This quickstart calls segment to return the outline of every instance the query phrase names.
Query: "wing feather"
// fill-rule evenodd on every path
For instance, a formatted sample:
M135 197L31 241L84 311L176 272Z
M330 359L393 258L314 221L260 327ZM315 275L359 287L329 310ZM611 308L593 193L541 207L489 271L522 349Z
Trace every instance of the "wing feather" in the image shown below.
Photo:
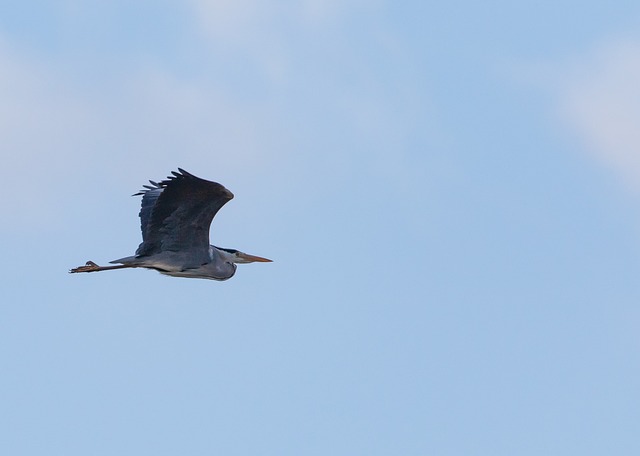
M212 220L220 208L234 197L222 184L201 179L178 167L178 171L172 171L172 175L160 182L149 181L151 185L143 185L144 189L134 195L142 195L141 209L139 213L143 240L136 252L136 256L145 256L167 251L178 252L190 251L208 255L209 247L209 231Z

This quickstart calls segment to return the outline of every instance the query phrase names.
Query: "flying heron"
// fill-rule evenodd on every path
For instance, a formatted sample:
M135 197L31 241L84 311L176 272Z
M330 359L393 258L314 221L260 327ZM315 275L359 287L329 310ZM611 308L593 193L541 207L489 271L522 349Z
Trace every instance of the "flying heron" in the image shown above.
M231 278L236 272L237 264L257 262L271 262L272 260L243 253L237 250L217 247L209 244L209 231L212 220L221 207L235 196L221 184L201 179L179 168L178 172L172 171L172 175L160 182L149 181L151 185L143 185L144 189L133 196L142 195L140 215L143 242L139 246L134 255L111 261L114 266L100 266L90 260L83 266L69 270L70 273L91 272L128 268L149 268L169 276L210 279L222 281Z

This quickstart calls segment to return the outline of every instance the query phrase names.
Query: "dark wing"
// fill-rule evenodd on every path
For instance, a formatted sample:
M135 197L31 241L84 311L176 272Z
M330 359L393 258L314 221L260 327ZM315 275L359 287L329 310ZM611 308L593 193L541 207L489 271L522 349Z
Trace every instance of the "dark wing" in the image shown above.
M209 229L213 218L220 208L233 198L233 194L220 184L201 179L179 168L177 172L172 172L172 176L158 183L150 181L151 185L147 185L137 195L142 195L140 215L143 241L135 252L138 257L166 251L182 252L187 251L209 252Z

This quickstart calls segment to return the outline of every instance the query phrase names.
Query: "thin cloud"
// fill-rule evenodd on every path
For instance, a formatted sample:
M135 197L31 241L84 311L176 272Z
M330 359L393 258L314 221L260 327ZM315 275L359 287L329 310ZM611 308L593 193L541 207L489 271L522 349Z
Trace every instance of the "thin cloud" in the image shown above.
M27 58L21 53L0 41L0 99L0 138L4 170L0 185L2 195L11 195L0 202L0 209L15 222L22 220L36 221L42 219L54 220L57 214L54 195L56 183L67 171L75 156L82 154L86 149L91 120L91 109L77 94L73 94L62 81L51 76L52 69L34 59Z
M194 22L201 34L219 54L241 55L251 60L258 70L273 83L283 83L287 81L296 58L294 49L312 38L311 30L331 30L333 34L339 34L337 27L344 18L351 14L364 14L379 7L379 1L370 1L352 0L347 2L335 0L305 0L298 2L273 2L266 0L191 0L190 4L193 11Z
M216 169L231 174L255 175L268 158L261 154L272 135L269 131L270 123L259 106L245 106L213 85L186 82L161 69L133 69L124 78L100 81L90 87L74 84L72 76L26 52L0 42L0 96L3 101L0 107L0 135L4 172L0 183L2 194L12 196L1 200L0 210L21 226L32 225L45 218L51 225L64 216L65 207L61 203L73 195L83 201L104 187L98 185L90 192L79 191L78 186L90 188L97 181L113 180L131 186L128 191L133 191L141 182L141 169L151 178L159 178L176 166L205 168L215 163Z
M36 51L0 43L0 93L4 99L0 109L0 135L12 174L2 179L3 191L15 193L13 199L0 203L0 209L11 214L35 205L45 209L51 221L64 216L59 205L73 194L73 207L92 204L91 197L106 187L98 185L88 194L77 189L108 181L135 192L142 176L157 179L177 165L190 170L215 169L217 175L232 176L224 182L234 188L233 177L248 182L266 176L274 182L284 175L287 188L300 187L317 178L347 183L354 173L366 173L394 184L390 187L401 193L401 187L424 177L413 165L409 145L416 137L436 128L424 92L425 81L413 66L411 52L392 29L382 23L374 5L355 2L344 4L309 1L284 14L257 0L241 3L249 9L243 11L235 2L193 0L193 26L209 33L190 42L204 59L217 64L212 68L206 65L196 75L167 64L150 65L147 58L136 64L110 56L116 72L87 78L77 71L80 62L42 59ZM346 13L366 17L356 40L342 22ZM264 74L241 65L228 67L225 53L238 51L240 63L251 57ZM47 214L24 211L23 226ZM230 49L222 49L215 43L231 43ZM240 74L247 79L234 84L232 80ZM362 43L367 42L367 52L362 52ZM31 184L23 185L27 174Z
M558 107L561 120L572 129L592 156L616 172L633 188L640 191L640 107L640 39L625 39L600 46L565 69L558 85Z

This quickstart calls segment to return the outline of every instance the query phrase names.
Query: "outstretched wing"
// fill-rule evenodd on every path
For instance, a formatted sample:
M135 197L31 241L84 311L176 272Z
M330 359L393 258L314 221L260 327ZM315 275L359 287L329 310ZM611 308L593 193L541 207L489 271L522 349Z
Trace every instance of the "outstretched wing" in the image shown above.
M201 179L179 168L177 172L172 172L172 176L158 183L150 181L151 185L145 185L144 189L134 195L142 195L140 215L143 241L136 251L136 256L144 256L166 251L181 252L191 251L209 254L209 229L213 218L220 208L234 197L222 184Z

